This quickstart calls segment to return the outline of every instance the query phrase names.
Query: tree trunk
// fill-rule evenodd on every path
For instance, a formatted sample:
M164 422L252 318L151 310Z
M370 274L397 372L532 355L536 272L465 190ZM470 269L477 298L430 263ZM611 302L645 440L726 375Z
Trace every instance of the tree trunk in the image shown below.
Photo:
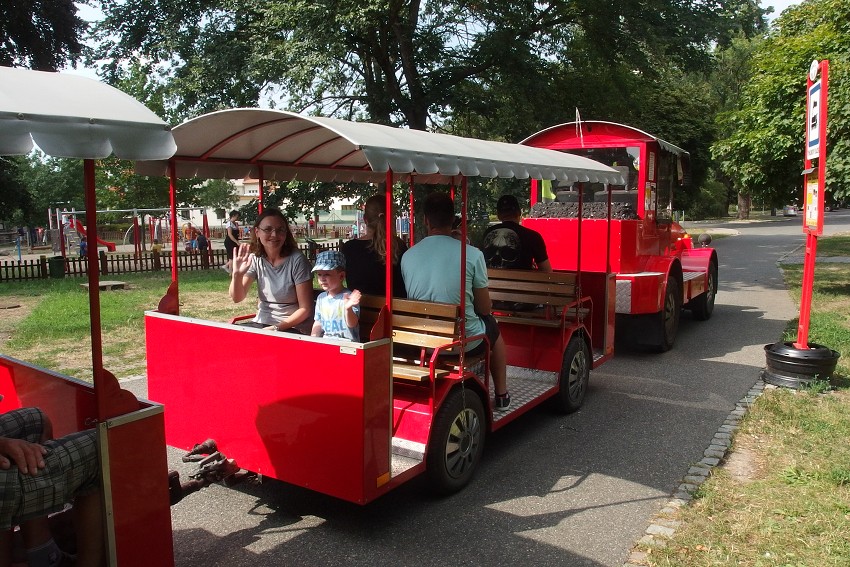
M738 193L738 210L737 219L742 220L749 219L751 206L751 195L743 193Z

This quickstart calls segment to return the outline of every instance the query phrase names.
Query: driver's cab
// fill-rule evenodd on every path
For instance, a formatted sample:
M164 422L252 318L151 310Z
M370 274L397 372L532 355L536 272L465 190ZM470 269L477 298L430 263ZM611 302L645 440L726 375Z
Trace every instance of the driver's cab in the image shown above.
M675 243L681 230L673 221L673 199L676 187L684 186L688 180L689 154L683 149L635 128L615 123L594 121L558 125L536 134L521 143L534 146L563 151L595 160L618 170L625 181L625 185L611 185L612 219L640 219L640 254L664 254L670 245ZM607 203L609 197L601 183L580 182L564 186L553 185L552 191L542 191L534 201L552 200L562 202ZM591 214L592 209L585 204L583 218L598 216L598 212Z

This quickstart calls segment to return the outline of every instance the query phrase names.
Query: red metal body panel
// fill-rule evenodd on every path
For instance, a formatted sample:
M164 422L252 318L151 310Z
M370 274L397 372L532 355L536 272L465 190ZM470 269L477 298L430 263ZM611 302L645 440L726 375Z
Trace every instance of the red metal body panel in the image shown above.
M94 393L90 384L8 357L0 355L0 392L4 397L0 402L0 413L23 407L39 407L49 416L54 427L54 435L58 437L88 428L94 423L96 415Z
M656 313L660 311L661 307L661 299L667 275L661 272L647 272L639 274L628 274L616 277L619 282L627 282L631 287L631 299L628 311L619 311L619 312L631 314L641 314Z
M114 556L120 566L173 565L173 544L167 478L164 426L160 406L139 400L138 411L105 421L108 451L102 454L101 470L110 498L105 499L108 518L113 522ZM40 407L53 422L55 437L89 428L97 421L94 391L90 384L7 357L0 355L0 392L4 397L0 402L0 413L21 407Z
M420 443L427 444L432 419L431 408L428 397L422 395L422 391L415 392L402 386L395 386L393 405L393 424L392 435L396 437ZM401 389L408 390L407 395L397 391Z
M613 220L609 222L605 219L583 219L581 223L582 235L581 258L581 271L607 272L605 249L610 230L610 263L612 272L623 273L640 271L638 251L638 237L642 232L641 221L633 220ZM565 218L525 218L521 224L540 233L546 242L548 255L554 271L575 271L579 268L577 264L578 251L576 246L579 224L577 219Z
M596 219L582 219L581 271L607 272L605 246L610 241L610 271L621 275L653 270L648 264L652 257L678 256L684 247L675 245L680 235L685 233L678 224L672 223L657 226L652 222L640 220ZM578 269L576 244L579 222L573 218L528 218L523 220L523 225L540 233L546 242L550 261L554 270L574 271Z
M698 273L700 276L693 278L687 278L684 288L686 303L692 299L706 292L708 284L708 271L712 263L717 264L717 254L712 248L690 248L683 250L681 258L684 273Z
M106 431L109 457L108 472L111 495L111 503L117 564L123 567L146 567L152 565L173 565L173 544L168 485L166 481L168 468L165 446L164 418L161 408L157 406L156 411L125 423L107 423Z
M236 455L242 468L354 502L365 503L384 492L390 468L390 433L391 413L390 342L343 343L148 312L146 320L149 396L166 406L166 433L168 444L187 449L209 437L215 439L222 453ZM223 357L187 356L185 336L197 343L219 346L225 352ZM239 354L236 366L225 362L227 352Z
M501 320L498 327L507 347L507 359L509 365L555 372L560 371L564 348L569 337L563 337L560 328L537 327L533 326L512 324Z

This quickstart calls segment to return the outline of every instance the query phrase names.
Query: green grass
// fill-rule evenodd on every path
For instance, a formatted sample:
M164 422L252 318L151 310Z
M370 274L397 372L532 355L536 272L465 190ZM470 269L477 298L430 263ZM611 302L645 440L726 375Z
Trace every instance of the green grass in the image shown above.
M850 236L846 235L838 235L830 237L818 239L817 250L817 256L846 256L850 257Z
M665 548L651 550L649 563L654 566L689 567L724 565L755 566L846 566L850 557L850 540L846 536L850 527L850 447L844 441L850 433L850 394L846 390L827 395L777 389L765 393L744 420L736 436L735 447L746 447L757 454L758 472L750 478L741 479L720 468L701 488L698 497L689 507L681 509L679 519L684 523Z
M67 278L62 280L43 280L10 283L0 286L0 305L22 305L19 309L5 309L2 315L9 315L0 324L0 347L3 353L43 367L86 380L91 376L89 296L87 291L79 285L86 280L79 278ZM143 374L145 370L144 331L144 312L155 308L170 284L170 273L154 274L124 274L121 279L129 284L128 289L100 293L104 365L119 378ZM228 298L228 276L220 270L181 273L180 278L181 315L225 321L238 314L254 312L254 305L250 300L237 305Z
M646 563L651 566L690 567L730 565L759 567L776 566L847 567L850 562L850 445L850 328L850 264L823 264L816 267L808 342L828 346L841 354L836 375L830 384L818 380L802 391L782 389L768 390L759 398L740 424L732 446L738 456L745 456L752 468L747 475L731 465L717 468L711 478L699 488L692 503L674 515L683 524L663 547L641 547L648 552ZM848 255L848 237L819 239L818 254ZM792 296L799 302L803 266L786 266L785 279ZM797 319L790 321L782 340L792 341L797 339Z
M687 229L687 233L691 236L694 244L694 246L699 246L698 241L698 236L704 233L708 233L711 236L713 241L716 240L725 238L731 235L725 232L715 232L709 228L705 228L693 227Z

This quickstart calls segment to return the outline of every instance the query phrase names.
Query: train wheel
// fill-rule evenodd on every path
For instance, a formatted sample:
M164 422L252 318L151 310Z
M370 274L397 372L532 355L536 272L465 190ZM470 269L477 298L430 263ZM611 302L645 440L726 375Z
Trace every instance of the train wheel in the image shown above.
M691 311L695 319L703 321L709 319L713 313L718 285L718 268L716 262L712 261L709 266L707 275L708 279L708 283L706 291L691 302Z
M465 486L471 479L480 459L483 450L485 438L485 421L483 405L479 396L471 390L459 388L449 394L436 415L430 438L427 459L427 471L431 484L435 491L444 494L456 492Z
M682 303L682 299L677 279L669 278L666 283L666 288L663 307L659 315L659 343L657 347L660 353L670 350L674 343L678 329Z
M582 406L587 389L590 375L591 359L586 343L580 336L574 335L571 339L564 354L559 380L560 388L558 396L554 398L556 406L559 410L569 414L577 410Z

